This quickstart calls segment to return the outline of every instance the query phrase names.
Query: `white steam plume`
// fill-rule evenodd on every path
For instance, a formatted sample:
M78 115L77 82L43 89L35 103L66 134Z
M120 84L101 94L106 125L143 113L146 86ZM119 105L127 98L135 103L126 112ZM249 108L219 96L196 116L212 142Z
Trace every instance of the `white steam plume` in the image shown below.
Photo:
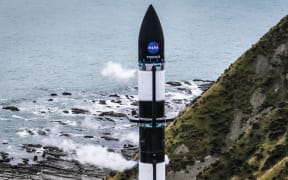
M69 154L69 152L75 152L75 154L72 158L77 160L81 163L86 164L84 163L95 165L101 167L108 168L119 171L124 171L125 169L129 169L136 165L137 162L133 161L129 161L127 160L120 154L112 152L108 152L108 148L97 145L86 144L84 145L76 143L71 140L66 139L48 138L50 139L45 139L43 140L45 144L56 146L62 149Z
M115 80L119 82L128 82L129 79L133 77L134 77L136 70L132 69L126 69L120 64L109 61L102 70L101 73L102 76L107 77L111 79Z

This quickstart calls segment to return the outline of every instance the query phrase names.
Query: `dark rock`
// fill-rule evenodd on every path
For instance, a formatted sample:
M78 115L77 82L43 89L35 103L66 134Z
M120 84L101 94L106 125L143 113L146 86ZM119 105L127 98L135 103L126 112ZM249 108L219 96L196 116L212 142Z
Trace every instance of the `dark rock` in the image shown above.
M110 118L106 117L105 120L105 121L114 122L116 121Z
M101 136L101 138L106 140L107 141L119 141L119 139L107 136Z
M110 97L114 97L119 98L120 96L116 94L112 94L108 96Z
M107 132L105 132L101 134L105 135L111 135L111 133Z
M46 132L42 130L38 130L37 133L38 134L42 136L47 136L47 133Z
M179 82L173 81L169 81L165 83L172 86L179 86L183 85Z
M97 101L93 100L91 101L94 103Z
M115 152L115 150L111 149L107 149L108 152Z
M67 96L71 96L73 94L69 92L63 92L62 95Z
M124 144L124 149L121 150L121 154L127 159L129 160L132 159L134 155L138 152L139 152L139 150L137 146L129 145L129 144L125 146Z
M111 100L111 102L119 104L121 104L121 100Z
M192 81L199 82L207 82L214 83L216 81L209 80L195 79Z
M55 146L45 146L43 147L45 154L46 158L47 156L47 155L51 157L51 156L55 158L59 158L64 156L68 156L67 155L64 151L63 153L63 150Z
M43 146L40 144L23 144L22 147L24 148L28 147L33 148L40 148Z
M89 114L91 113L87 110L78 108L72 108L71 110L73 114Z
M136 110L132 110L131 113L132 116L136 116L137 114Z
M26 131L31 135L35 135L35 133L31 130L27 129Z
M85 135L84 138L88 139L93 138L95 137L90 135Z
M39 112L42 114L43 114L47 113L44 111Z
M37 101L35 100L31 101L34 103L37 103Z
M60 136L66 137L70 137L71 135L66 133L62 133Z
M125 117L127 116L123 113L118 113L113 111L109 111L107 112L103 112L98 115L100 116L104 116L119 117Z
M177 90L186 92L188 94L192 94L191 90L186 88L177 88Z
M23 163L27 165L29 163L29 159L25 158L22 158Z
M63 110L63 113L68 114L70 112L67 110Z
M33 161L37 161L38 160L38 156L34 156L33 159Z
M139 102L138 104L138 101L135 101L130 104L133 106L138 106Z
M66 125L68 124L64 122L59 120L54 120L49 122L55 123L59 123L61 125Z
M191 85L193 85L188 81L184 81L184 84Z
M1 108L5 110L16 111L20 111L19 108L18 108L15 106L8 106Z
M48 99L49 102L50 100L50 102L54 100L52 99Z
M106 101L105 100L101 100L100 99L99 104L104 105L106 105Z
M50 96L57 96L57 94L55 93L51 93Z

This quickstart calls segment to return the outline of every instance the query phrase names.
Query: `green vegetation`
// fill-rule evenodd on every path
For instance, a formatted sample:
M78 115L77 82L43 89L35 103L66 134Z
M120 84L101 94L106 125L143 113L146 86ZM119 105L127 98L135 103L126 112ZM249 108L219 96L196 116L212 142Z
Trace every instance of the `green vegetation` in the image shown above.
M167 129L166 144L167 152L171 160L169 167L169 171L178 171L185 168L188 165L193 165L195 159L201 160L208 155L215 155L220 158L197 177L201 179L229 179L231 178L246 179L259 177L280 161L287 156L287 143L288 113L287 109L288 97L288 81L286 77L288 70L288 17L284 17L281 22L270 30L266 35L261 38L259 42L241 56L235 63L231 65L212 87L190 105ZM236 111L242 114L240 126L238 129L242 134L232 143L228 141L231 131L231 126L237 115ZM188 147L190 151L183 154L178 154L174 151L182 144ZM279 173L285 174L286 172L278 170Z
M166 130L166 151L170 159L170 163L168 169L169 172L184 170L189 165L193 165L196 160L205 161L205 156L210 155L218 157L217 161L208 167L197 176L198 179L211 179L215 180L234 179L284 179L288 177L288 83L288 16L286 16L254 45L239 58L236 62L231 65L217 81L217 82L185 109L174 122L169 125ZM129 173L126 172L121 174L117 174L115 179L129 179ZM183 152L178 150L185 147ZM135 175L135 169L131 174Z

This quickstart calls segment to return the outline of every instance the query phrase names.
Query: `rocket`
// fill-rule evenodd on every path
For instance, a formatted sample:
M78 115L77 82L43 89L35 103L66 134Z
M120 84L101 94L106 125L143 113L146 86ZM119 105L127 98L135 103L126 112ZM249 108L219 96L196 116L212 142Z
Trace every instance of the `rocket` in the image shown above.
M138 89L139 111L139 141L140 151L139 174L139 180L165 180L165 166L164 133L165 127L163 123L165 120L165 73L164 66L165 62L164 59L164 38L162 28L156 12L152 5L150 5L143 19L139 35L138 44Z

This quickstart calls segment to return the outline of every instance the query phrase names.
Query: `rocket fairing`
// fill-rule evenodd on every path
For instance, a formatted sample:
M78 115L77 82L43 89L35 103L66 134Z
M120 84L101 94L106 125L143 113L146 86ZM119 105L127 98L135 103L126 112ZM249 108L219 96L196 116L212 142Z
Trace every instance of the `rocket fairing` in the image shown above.
M161 120L165 119L165 91L164 50L164 40L162 28L158 17L152 5L150 5L143 19L139 35L138 48L139 53L138 56L138 89L139 111L139 117L140 121L139 134L140 157L139 168L139 180L165 180L164 139L165 128Z

